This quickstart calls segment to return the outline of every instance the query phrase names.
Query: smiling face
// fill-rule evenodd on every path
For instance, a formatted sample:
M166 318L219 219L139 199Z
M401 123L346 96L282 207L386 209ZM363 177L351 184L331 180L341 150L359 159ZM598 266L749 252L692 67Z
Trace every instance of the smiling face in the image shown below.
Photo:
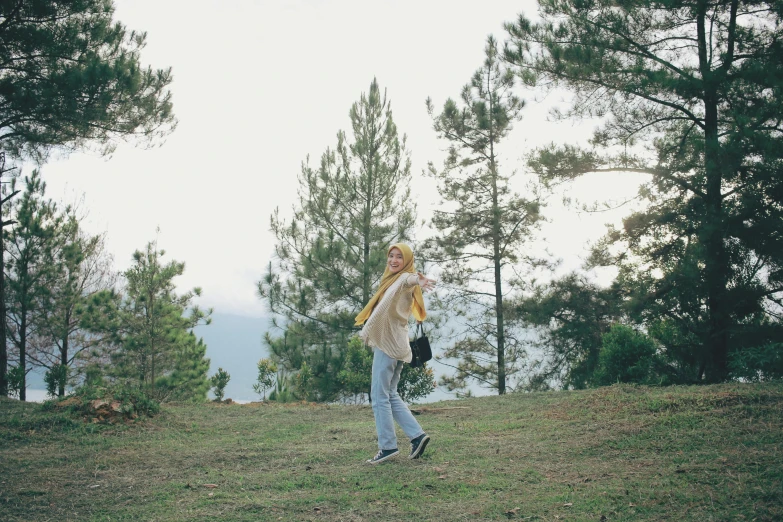
M388 268L392 274L396 274L403 268L404 264L404 260L402 252L397 248L392 248L389 252L387 260L387 264Z

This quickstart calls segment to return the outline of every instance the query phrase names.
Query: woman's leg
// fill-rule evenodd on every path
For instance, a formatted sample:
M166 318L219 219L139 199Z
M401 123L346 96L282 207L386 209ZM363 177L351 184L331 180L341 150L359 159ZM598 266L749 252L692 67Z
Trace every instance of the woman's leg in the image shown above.
M397 389L404 364L402 361L395 361L395 366L392 379L391 378L389 400L393 417L403 430L410 440L412 440L424 434L424 431L410 411L408 407L398 394Z
M396 388L391 387L396 367L396 360L388 356L381 349L374 348L374 353L372 369L371 392L371 398L378 438L378 445L380 450L389 450L398 448L390 400L392 388L396 396Z

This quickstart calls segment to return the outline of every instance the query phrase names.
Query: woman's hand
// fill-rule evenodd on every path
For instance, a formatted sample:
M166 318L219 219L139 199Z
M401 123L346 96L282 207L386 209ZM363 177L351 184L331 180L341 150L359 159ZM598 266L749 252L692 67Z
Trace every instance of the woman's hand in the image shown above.
M433 290L435 286L436 282L434 279L430 279L425 276L420 272L418 272L418 281L417 281L419 285L423 291Z

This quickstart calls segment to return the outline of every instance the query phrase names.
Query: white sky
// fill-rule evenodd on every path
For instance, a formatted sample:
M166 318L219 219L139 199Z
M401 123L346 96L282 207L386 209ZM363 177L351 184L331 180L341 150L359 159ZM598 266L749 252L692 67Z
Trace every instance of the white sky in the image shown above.
M374 78L387 90L399 132L407 134L413 162L413 193L419 204L419 218L425 218L437 198L431 182L420 175L429 160L440 166L446 144L437 140L423 102L429 95L438 108L449 97L457 98L462 87L482 63L486 37L492 32L501 43L507 38L501 24L515 19L520 10L533 15L536 4L530 0L469 2L429 1L196 0L185 3L168 0L117 0L116 18L129 28L148 32L148 45L142 56L144 65L173 68L173 104L180 125L161 147L146 151L123 145L109 159L80 153L52 160L41 169L51 197L69 202L84 194L89 216L85 227L92 232L108 232L108 245L119 271L130 266L132 252L157 237L168 258L186 262L186 272L177 283L181 291L197 285L205 290L200 305L215 307L215 312L259 316L266 310L255 294L256 284L273 253L274 239L269 230L269 216L277 205L286 213L295 202L300 164L309 154L316 164L324 150L335 145L337 130L351 128L347 112ZM578 267L587 242L603 235L603 222L616 221L624 212L589 215L562 208L554 196L546 213L551 220L537 245L564 259L564 269ZM505 168L523 168L520 158L532 147L554 141L561 143L583 141L593 125L546 122L546 104L559 102L551 96L543 104L535 101L535 93L519 91L529 106L505 146ZM626 174L589 176L570 187L571 194L585 201L622 198L635 192L639 178Z

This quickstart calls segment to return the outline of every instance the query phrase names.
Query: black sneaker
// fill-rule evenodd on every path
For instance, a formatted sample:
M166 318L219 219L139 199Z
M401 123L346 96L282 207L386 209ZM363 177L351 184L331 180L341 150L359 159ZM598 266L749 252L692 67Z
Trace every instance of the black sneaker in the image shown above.
M430 437L425 433L414 439L411 442L411 451L408 459L417 459L423 454L426 447L430 440Z
M373 458L366 461L367 463L372 464L378 464L395 456L399 455L399 450L395 448L391 450L380 450Z

